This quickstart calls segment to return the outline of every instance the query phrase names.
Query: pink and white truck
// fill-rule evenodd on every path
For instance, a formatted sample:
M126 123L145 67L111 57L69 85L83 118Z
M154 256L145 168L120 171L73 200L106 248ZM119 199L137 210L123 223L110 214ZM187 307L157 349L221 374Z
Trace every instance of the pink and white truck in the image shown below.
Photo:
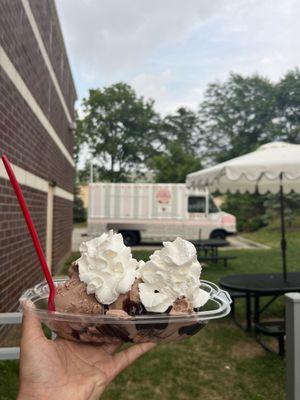
M121 183L91 183L89 187L88 234L94 236L111 229L122 234L127 245L134 245L140 243L160 242L167 240L174 240L178 235L188 240L215 238L224 238L228 235L236 233L236 218L232 215L222 211L215 203L211 195L206 191L188 189L185 184Z

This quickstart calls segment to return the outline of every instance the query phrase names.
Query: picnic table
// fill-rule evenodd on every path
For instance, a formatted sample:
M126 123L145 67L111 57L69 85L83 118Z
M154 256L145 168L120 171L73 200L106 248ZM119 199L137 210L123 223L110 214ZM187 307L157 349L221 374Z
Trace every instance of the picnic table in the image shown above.
M221 287L227 290L236 292L245 295L246 301L246 331L251 331L254 324L258 324L260 320L260 315L280 296L289 292L300 292L300 272L289 272L287 275L287 279L285 280L282 273L258 274L251 274L231 275L221 278L220 283ZM260 305L260 298L268 296L272 298L261 308ZM254 301L254 306L252 303L252 298Z
M228 260L237 258L236 256L228 255L219 255L219 248L229 246L229 242L224 239L219 239L214 239L196 240L192 241L192 242L196 248L198 253L198 261L212 261L216 263L220 260L224 261L224 265L226 268Z
M209 255L214 255L218 256L218 251L219 247L225 247L229 245L228 241L224 239L219 239L215 238L217 239L196 240L192 241L192 242L198 251L203 252L205 256L211 254Z

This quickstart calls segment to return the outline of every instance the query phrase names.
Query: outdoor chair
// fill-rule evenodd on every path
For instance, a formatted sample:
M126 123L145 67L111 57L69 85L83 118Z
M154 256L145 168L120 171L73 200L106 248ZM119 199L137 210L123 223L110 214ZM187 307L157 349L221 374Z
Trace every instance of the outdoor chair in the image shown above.
M255 330L257 342L266 350L270 352L275 353L281 356L285 355L285 337L286 333L285 328L285 320L278 320L276 321L270 321L260 322L255 325ZM278 341L278 352L276 352L264 341L262 339L263 336L266 336L276 338Z

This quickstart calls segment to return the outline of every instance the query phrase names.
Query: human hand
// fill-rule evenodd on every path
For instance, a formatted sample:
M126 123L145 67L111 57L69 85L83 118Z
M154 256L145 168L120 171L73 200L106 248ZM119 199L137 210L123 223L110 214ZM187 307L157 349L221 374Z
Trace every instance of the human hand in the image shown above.
M20 362L20 384L18 400L45 400L49 399L61 400L83 400L87 399L92 400L98 399L109 384L121 371L134 362L140 356L154 347L154 343L137 344L123 351L115 353L122 344L104 344L98 346L68 341L60 338L51 341L45 337L39 318L24 307L22 330Z

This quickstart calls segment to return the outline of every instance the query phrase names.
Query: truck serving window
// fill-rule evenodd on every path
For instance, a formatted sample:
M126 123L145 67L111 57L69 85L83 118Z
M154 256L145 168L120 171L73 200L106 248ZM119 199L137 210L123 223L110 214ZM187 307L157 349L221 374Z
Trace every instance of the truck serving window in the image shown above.
M191 213L205 213L205 197L193 196L192 196L188 198L188 212Z
M215 204L212 198L210 196L209 201L209 213L218 213L220 211Z

